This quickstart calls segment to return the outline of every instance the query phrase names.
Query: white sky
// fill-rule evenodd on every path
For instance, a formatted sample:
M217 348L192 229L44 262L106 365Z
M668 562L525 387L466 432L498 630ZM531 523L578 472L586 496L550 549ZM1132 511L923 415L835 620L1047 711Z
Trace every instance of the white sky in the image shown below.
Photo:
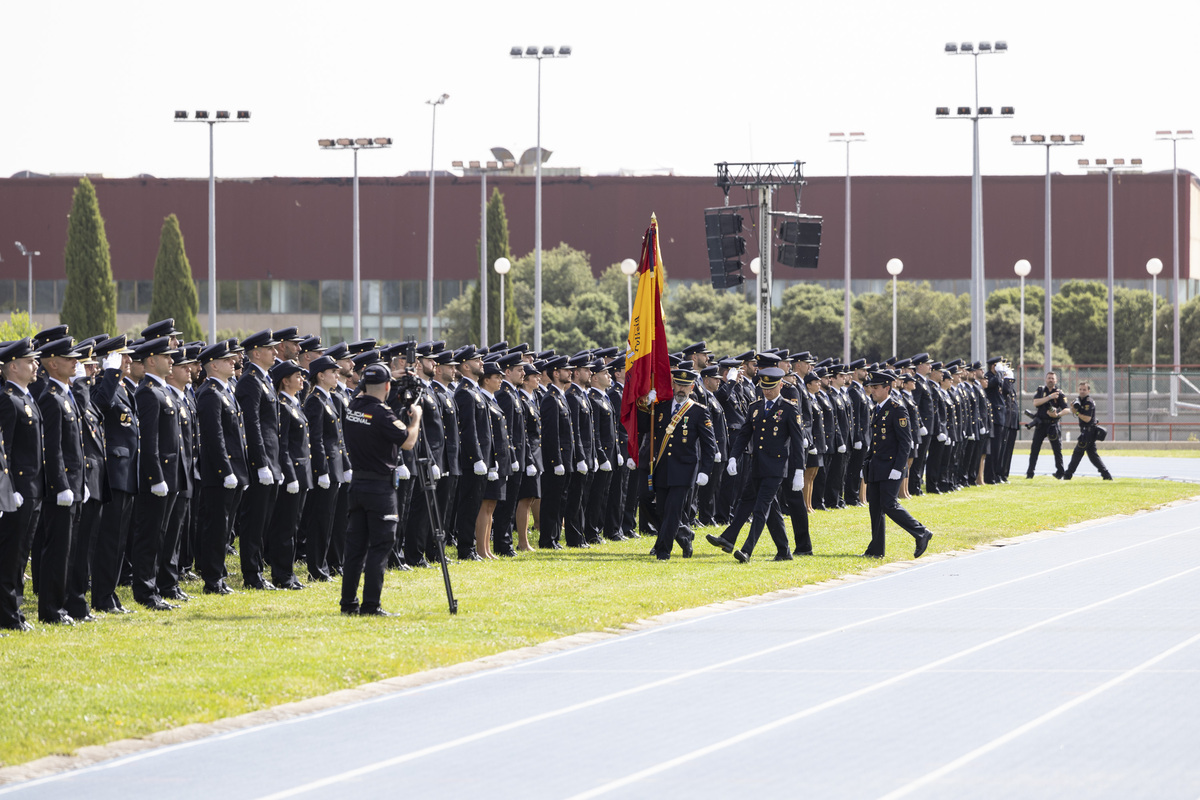
M449 170L451 160L488 160L490 146L506 146L517 154L535 144L537 64L508 57L511 45L572 45L572 57L543 63L543 145L554 152L549 166L581 166L586 174L671 168L678 174L712 175L714 161L803 160L808 175L844 175L844 147L828 143L829 131L865 130L870 141L852 148L853 174L970 174L970 124L934 119L935 106L972 105L972 58L944 55L945 41L1007 40L1010 53L979 58L981 105L1015 105L1017 119L981 123L984 174L1042 174L1045 151L1009 145L1011 133L1084 133L1088 144L1051 154L1055 171L1074 173L1076 157L1142 157L1148 170L1171 168L1171 145L1154 141L1155 129L1200 128L1200 95L1195 86L1200 5L1196 0L1145 0L1136 4L1041 2L724 2L563 1L331 2L68 0L58 2L7 2L0 6L0 70L5 77L0 177L26 169L44 173L91 172L114 176L202 177L208 172L207 126L172 122L174 109L250 109L252 122L217 127L216 168L218 176L348 176L351 154L319 151L318 137L392 136L396 147L360 156L360 176L386 176L430 168L430 99L446 91L451 97L438 112L436 167ZM1179 167L1200 172L1200 142L1179 144Z

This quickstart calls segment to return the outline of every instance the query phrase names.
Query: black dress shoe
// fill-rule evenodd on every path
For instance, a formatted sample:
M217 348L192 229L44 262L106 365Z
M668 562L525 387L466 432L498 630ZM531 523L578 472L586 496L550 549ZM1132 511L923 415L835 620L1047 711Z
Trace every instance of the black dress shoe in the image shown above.
M75 620L65 613L61 613L60 615L44 617L39 616L39 621L45 624L75 625Z
M359 614L359 607L353 607L351 608L341 608L341 614L349 616L354 616Z
M268 581L263 580L261 581L249 581L244 583L244 588L252 590L273 591L277 588Z
M227 595L233 593L233 590L223 583L218 583L216 584L206 584L203 588L203 593L208 594Z
M1054 472L1054 477L1057 479L1062 480L1065 474L1065 472L1061 470Z
M512 550L500 550L495 552L497 556L508 558L515 558L517 554Z
M784 561L794 560L794 559L791 553L787 551L777 553L772 560L777 562Z
M665 555L661 554L656 551L652 551L652 554L656 556L657 560L662 561L666 561L670 560L670 555Z
M885 557L885 555L881 553L880 554L869 552L863 552L862 557L867 558L881 559Z
M811 549L802 551L798 549L792 552L794 556L809 556L813 555L813 551Z
M226 555L237 555L237 551L231 544L227 544L225 549Z
M302 590L307 588L294 576L285 581L276 588L283 590Z
M75 623L90 623L99 621L99 617L96 616L89 612L83 615L71 617Z
M707 534L705 538L707 542L728 554L733 552L735 546L721 537L711 534Z
M139 601L143 605L150 610L161 611L169 611L178 607L167 603L160 599L156 598L149 601Z
M925 533L917 537L915 550L914 553L914 558L918 558L925 552L933 534L927 530Z
M741 563L748 563L750 560L750 555L739 549L733 551L733 555L736 560Z
M413 568L405 562L400 560L394 568L399 571L406 571L411 572Z
M112 607L100 608L93 607L93 612L99 612L109 614L126 614L135 613L135 610L119 605L117 605Z
M196 581L200 580L200 576L191 569L186 569L180 576L180 580L191 581Z
M1106 481L1110 481L1114 480L1113 476L1110 474L1105 474L1101 476L1103 481L1104 480Z
M386 611L381 608L377 608L369 610L360 609L357 613L361 616L371 616L394 617L400 616L400 614Z
M484 559L475 552L464 554L460 554L458 558L459 561L483 561Z
M693 546L691 538L685 538L679 542L682 552L682 557L686 559L693 557Z
M164 593L162 598L167 599L178 600L182 602L185 602L191 599L190 596L177 587L176 588Z
M641 535L636 531L632 531L630 532L621 534L627 539L634 539L641 538Z

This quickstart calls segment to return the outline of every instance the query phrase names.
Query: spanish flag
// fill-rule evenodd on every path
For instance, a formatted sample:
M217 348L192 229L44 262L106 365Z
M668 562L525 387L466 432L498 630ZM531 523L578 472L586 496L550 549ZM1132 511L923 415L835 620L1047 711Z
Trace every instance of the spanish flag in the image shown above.
M644 235L638 272L639 281L632 315L625 359L626 367L626 381L622 398L621 420L629 435L629 457L637 464L639 444L637 426L637 401L654 390L656 397L669 398L672 393L670 367L661 300L665 284L656 217L652 214L650 225Z

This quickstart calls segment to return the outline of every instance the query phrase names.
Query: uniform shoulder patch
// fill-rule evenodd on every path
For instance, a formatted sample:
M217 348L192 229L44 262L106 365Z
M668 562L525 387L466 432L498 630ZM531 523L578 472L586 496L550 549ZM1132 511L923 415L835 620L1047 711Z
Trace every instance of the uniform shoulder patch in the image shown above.
M898 424L902 427L907 427L908 421L906 416L900 416L898 420Z

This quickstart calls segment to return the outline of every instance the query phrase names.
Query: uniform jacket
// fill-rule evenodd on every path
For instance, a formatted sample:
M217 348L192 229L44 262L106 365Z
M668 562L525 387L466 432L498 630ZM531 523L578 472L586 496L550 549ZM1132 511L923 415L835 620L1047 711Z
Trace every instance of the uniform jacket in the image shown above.
M504 480L512 474L512 468L515 456L508 434L508 425L504 412L495 397L488 397L485 393L484 398L486 403L490 433L490 456L484 460L490 469L496 469L500 480Z
M454 403L459 424L459 465L463 475L473 474L474 464L480 460L490 466L492 449L490 420L487 403L481 390L473 381L462 380L454 393Z
M299 402L283 393L279 393L279 439L280 467L283 473L283 482L284 486L294 481L298 482L300 491L312 489L314 485L312 473L309 424Z
M138 415L141 440L139 467L139 492L148 493L153 485L166 482L168 493L179 492L186 488L184 471L181 457L182 435L180 420L181 404L169 388L147 375L136 390L134 400Z
M606 393L592 387L587 392L594 427L595 439L595 459L598 466L607 460L615 470L616 464L616 432L613 420L613 409Z
M584 390L579 385L571 383L566 392L568 407L570 411L575 441L575 460L571 466L572 470L579 461L585 461L590 472L594 472L598 466L597 451L595 440L595 425L590 402Z
M780 397L772 402L768 411L766 398L757 400L749 406L749 419L733 440L731 447L741 450L750 447L750 464L755 477L783 477L792 469L798 468L793 464L803 464L802 459L793 463L793 454L804 453L806 443L799 406Z
M279 482L283 476L279 460L279 433L278 400L270 381L256 365L248 364L236 386L234 393L241 408L246 439L248 468L253 475L262 467L269 468L275 481Z
M692 403L666 440L666 433L672 418L673 397L654 403L654 437L652 459L657 459L660 449L663 457L657 461L654 468L654 485L677 486L689 486L694 484L699 473L711 474L716 452L716 442L707 408L704 404Z
M249 484L249 472L246 453L246 439L240 406L233 393L216 378L208 377L197 392L197 406L200 434L204 443L201 452L201 481L203 486L210 487L222 486L226 475L234 474L242 486Z
M456 406L450 393L442 386L435 382L431 382L431 386L439 407L444 438L444 455L445 463L444 474L456 476L462 474L459 463L460 441L460 434L459 423Z
M27 500L43 498L44 493L43 466L43 430L42 415L37 402L15 383L5 381L3 394L0 398L0 426L15 490Z
M72 393L48 378L37 404L42 415L43 428L44 481L47 495L52 501L59 492L69 489L74 493L76 503L83 501L85 463L83 454L82 421Z
M566 398L557 386L546 391L540 407L542 438L543 471L552 472L558 465L563 465L568 472L573 471L578 461L575 454L575 439L570 411Z
M93 387L90 379L84 380L73 381L72 391L81 414L85 475L84 480L89 492L89 498L105 503L112 498L107 478L105 437L102 417L89 398Z
M91 400L103 417L107 478L111 489L133 494L138 491L138 458L140 447L139 425L130 382L123 379L119 369L106 369L97 379L91 390Z
M518 390L509 383L504 382L494 398L503 413L509 442L513 455L513 462L518 465L518 469L523 471L528 462L525 421Z
M310 463L313 474L317 477L328 474L332 483L339 484L344 482L345 446L343 435L342 418L332 397L324 391L314 388L309 393L304 402L303 408L308 424L310 443ZM440 418L437 425L440 431Z
M872 410L871 427L871 436L864 462L864 479L868 482L887 481L892 470L903 472L912 449L912 431L907 411L890 396Z
M539 404L535 397L528 395L522 390L518 390L518 394L521 405L523 424L525 428L526 454L525 466L533 465L539 476L544 470L542 448L542 431L541 412Z

